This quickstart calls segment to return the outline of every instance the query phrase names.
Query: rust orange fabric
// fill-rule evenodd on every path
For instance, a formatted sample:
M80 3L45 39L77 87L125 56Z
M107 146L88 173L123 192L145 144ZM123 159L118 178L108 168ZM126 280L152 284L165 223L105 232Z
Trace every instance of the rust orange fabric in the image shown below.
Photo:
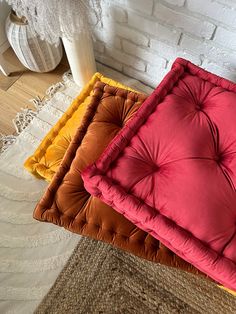
M111 140L118 134L121 129L134 115L145 100L147 96L111 86L101 82L97 82L94 87L91 99L81 125L78 129L67 151L60 167L46 191L44 195L36 207L34 213L34 218L41 221L50 222L63 227L73 232L112 244L117 247L154 262L158 262L166 265L173 266L196 273L200 273L199 271L177 256L158 241L147 233L141 230L129 221L123 216L101 201L97 198L92 196L86 191L81 177L81 173L87 166L95 161L102 153Z

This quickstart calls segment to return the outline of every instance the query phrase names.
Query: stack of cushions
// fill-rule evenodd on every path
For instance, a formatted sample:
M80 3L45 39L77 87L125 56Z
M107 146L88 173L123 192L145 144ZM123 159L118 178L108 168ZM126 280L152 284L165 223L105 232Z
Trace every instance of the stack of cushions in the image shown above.
M80 126L77 130L66 152L60 167L34 212L34 218L42 221L51 222L77 233L110 243L120 248L152 261L159 262L172 266L180 267L183 269L197 273L199 272L188 263L175 255L158 241L147 233L141 230L124 217L96 198L91 196L85 189L81 176L82 171L99 157L109 143L121 129L133 116L147 97L141 94L118 88L104 83L98 79L93 85L89 98L88 106ZM41 152L41 160L47 160L47 151L42 148L37 150L37 155ZM51 136L53 129L49 134L52 143L56 141ZM59 132L62 138L64 133L61 129ZM67 122L63 128L67 130ZM57 125L62 125L60 119ZM44 139L43 143L47 142L47 137ZM35 160L34 155L30 159ZM74 119L74 115L69 119Z
M91 100L91 94L93 94L93 89L96 82L102 82L109 85L133 91L132 89L122 84L104 76L99 73L95 73L94 75L68 109L46 136L34 154L27 159L24 165L27 170L37 177L50 181L59 167L66 151L79 125L80 125L87 107Z
M84 172L82 176L85 183L85 188L92 194L111 206L139 227L155 237L175 253L218 282L231 289L236 291L236 122L236 84L209 73L185 60L177 59L173 65L172 69L134 117L122 130L109 146L98 161Z
M236 290L234 274L236 270L235 261L231 247L234 243L234 230L230 223L235 217L234 179L233 172L233 125L231 121L225 129L219 119L230 121L235 115L233 104L236 98L235 85L206 72L183 59L177 59L171 71L150 97L145 101L146 96L106 84L105 78L98 74L99 79L93 79L82 93L85 97L78 97L63 117L44 140L34 156L30 157L26 162L26 168L36 175L52 181L35 210L34 217L42 221L52 222L75 232L108 242L118 247L153 261L199 273L198 269L229 288ZM74 119L71 133L68 121ZM223 160L216 155L220 150L224 156ZM64 130L70 134L68 137L63 134ZM91 167L85 168L95 162Z

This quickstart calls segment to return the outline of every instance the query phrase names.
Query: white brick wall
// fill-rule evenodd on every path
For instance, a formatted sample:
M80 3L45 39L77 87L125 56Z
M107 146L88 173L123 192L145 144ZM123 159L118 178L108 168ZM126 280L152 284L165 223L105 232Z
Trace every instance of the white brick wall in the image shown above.
M154 10L154 14L156 18L169 25L172 26L180 28L183 32L187 32L200 37L210 39L215 29L215 25L212 23L205 20L200 20L200 19L185 13L176 10L176 8L171 9L162 4L158 2L156 2Z
M233 50L236 50L236 40L235 31L228 30L222 27L218 27L215 34L214 40L215 42L225 46L225 47L229 48Z
M177 44L180 37L180 31L175 29L171 27L167 27L159 23L155 17L143 17L140 15L130 12L129 11L128 18L128 26L137 29L139 33L145 32L147 37L148 36L154 36L160 39L160 40L172 42L172 43Z
M199 1L193 0L187 0L186 5L187 8L193 12L198 13L205 16L213 19L217 22L221 22L233 27L235 27L236 25L235 15L231 13L233 11L221 3L215 1L209 0L197 0Z
M119 5L125 8L130 9L141 12L141 13L148 14L152 15L153 5L153 0L116 0L112 2L116 2Z
M154 87L160 81L170 68L172 63L177 56L183 57L208 70L232 80L236 81L236 0L111 0L103 0L103 8L104 16L101 25L97 26L94 32L96 40L94 44L95 54L98 61L138 79Z

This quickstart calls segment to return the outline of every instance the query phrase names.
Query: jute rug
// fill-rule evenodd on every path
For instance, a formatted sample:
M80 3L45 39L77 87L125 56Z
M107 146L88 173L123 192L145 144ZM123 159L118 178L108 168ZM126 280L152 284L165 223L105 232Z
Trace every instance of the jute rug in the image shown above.
M109 245L86 238L82 238L71 257L52 288L36 310L35 314L58 313L65 313L69 314L76 313L89 314L104 313L108 314L119 313L133 313L138 314L165 313L198 313L221 314L236 313L236 298L219 288L214 284L206 280L184 272L149 262L119 250Z

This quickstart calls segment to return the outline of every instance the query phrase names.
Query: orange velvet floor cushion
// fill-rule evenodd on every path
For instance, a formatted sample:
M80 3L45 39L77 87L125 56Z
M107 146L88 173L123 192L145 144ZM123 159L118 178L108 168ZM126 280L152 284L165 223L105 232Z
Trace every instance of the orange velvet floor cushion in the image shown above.
M123 249L146 259L172 266L176 266L186 270L198 273L196 269L189 264L178 257L159 242L147 233L141 230L129 221L123 216L101 201L97 198L92 196L86 191L81 177L81 173L87 166L95 161L103 152L106 147L114 137L118 134L121 129L133 116L146 98L147 96L110 86L101 82L97 82L94 87L92 95L86 112L81 125L78 129L67 151L59 169L36 208L34 212L34 216L37 220L54 223L76 233L87 236L110 243L119 248Z

